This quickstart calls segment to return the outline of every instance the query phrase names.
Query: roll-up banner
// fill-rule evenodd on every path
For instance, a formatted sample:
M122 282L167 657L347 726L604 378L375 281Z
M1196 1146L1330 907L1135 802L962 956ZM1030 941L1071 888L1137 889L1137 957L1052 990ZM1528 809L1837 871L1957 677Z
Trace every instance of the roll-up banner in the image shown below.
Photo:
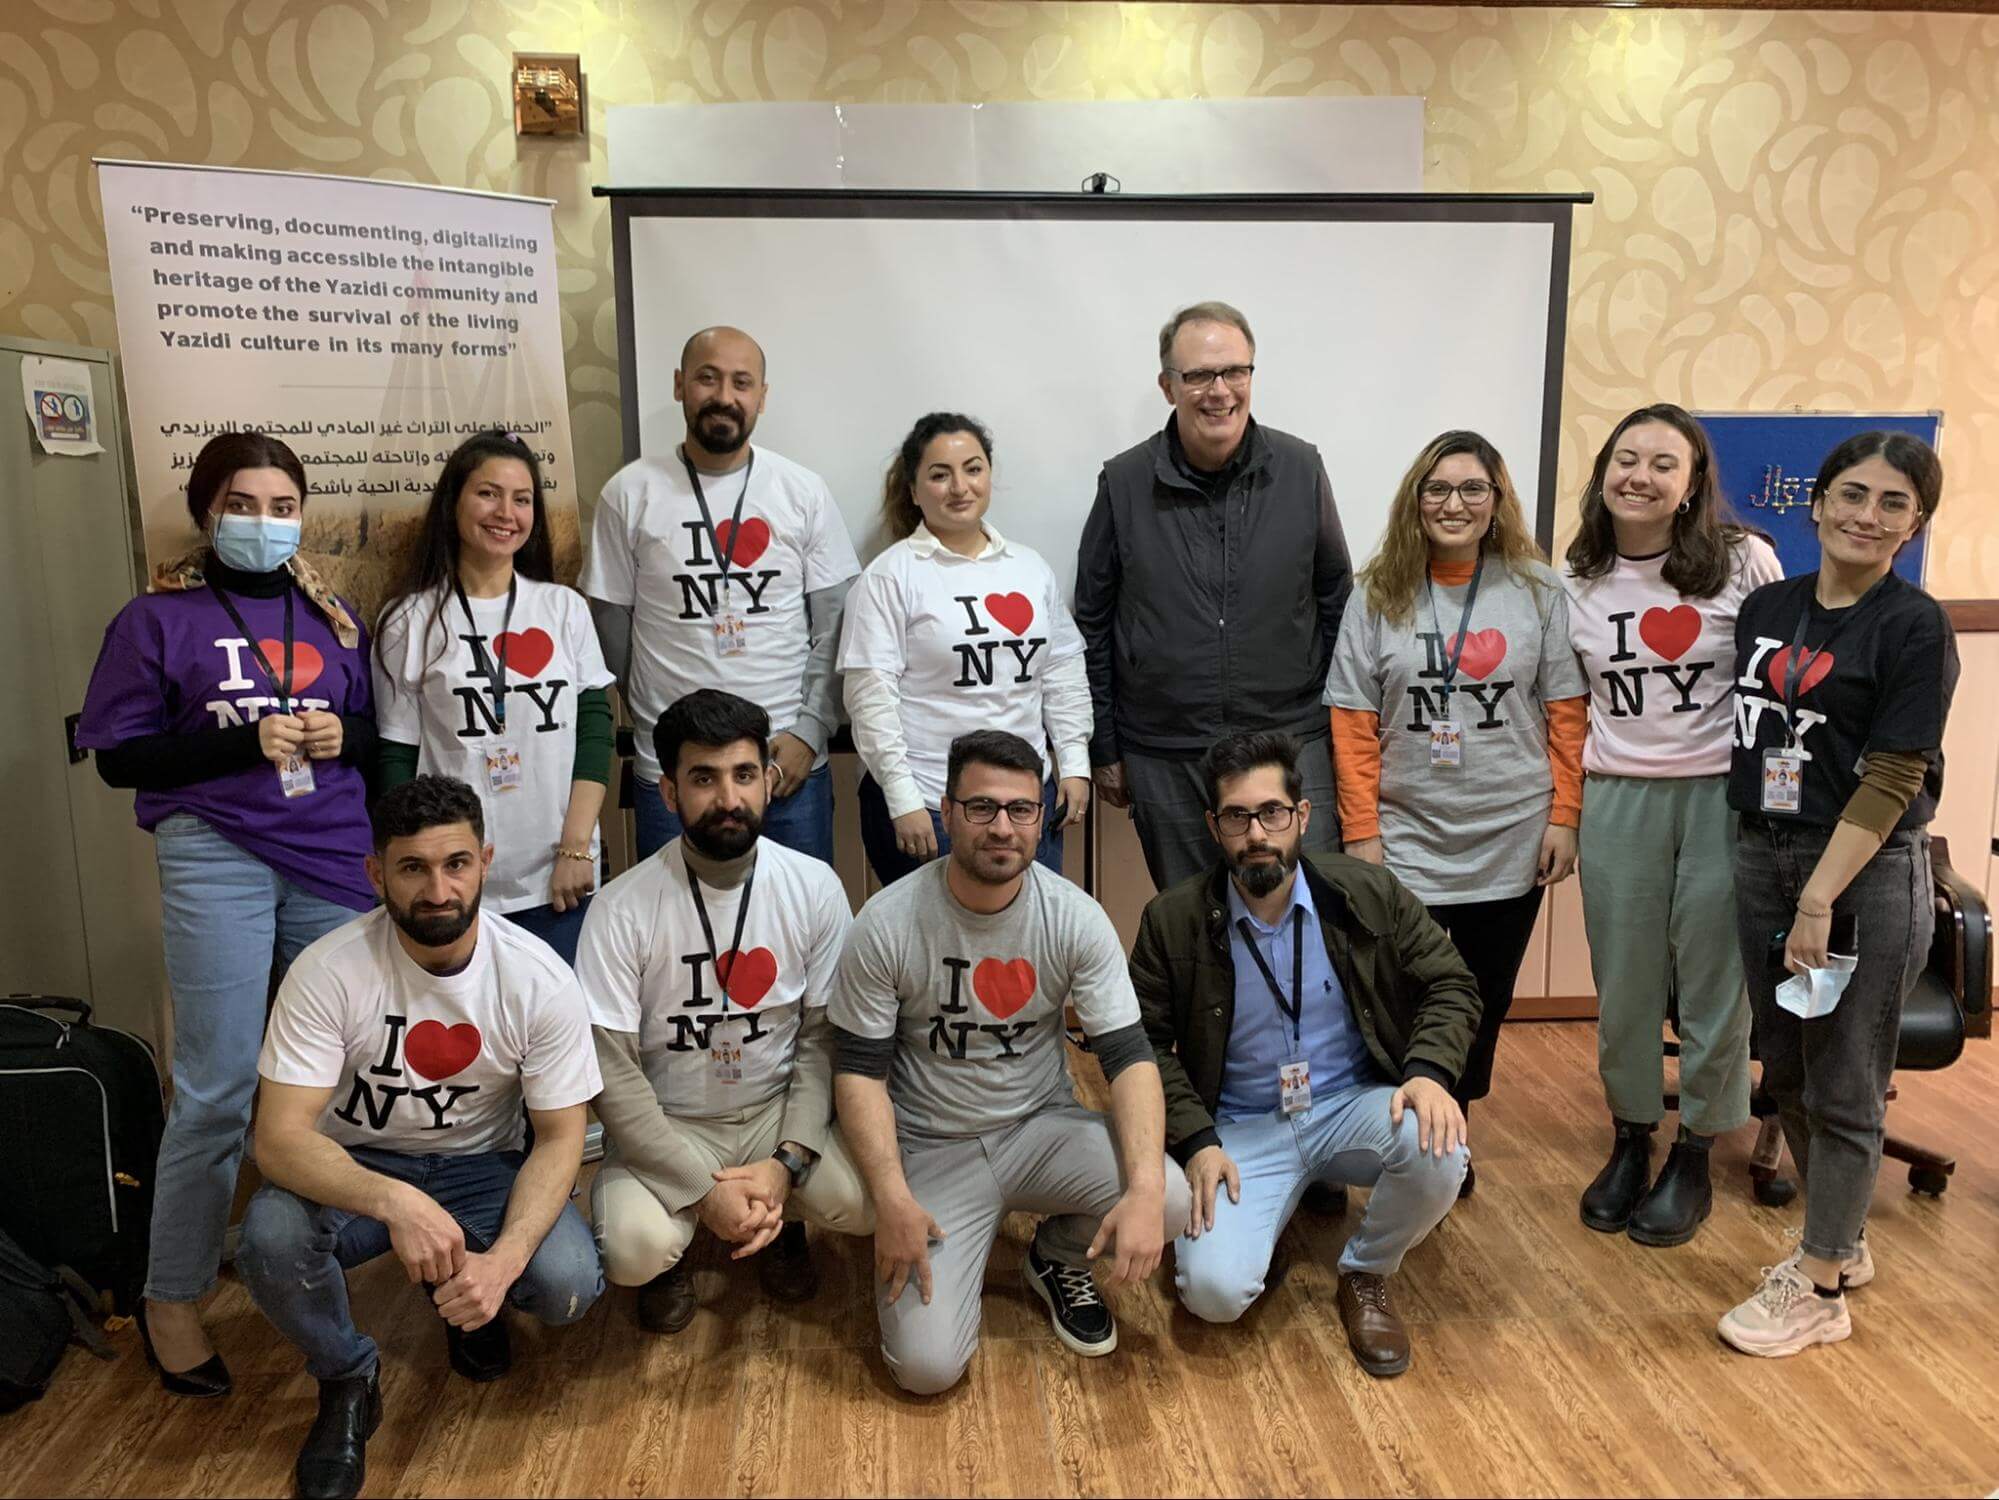
M560 573L573 577L579 538L550 201L368 179L181 165L102 161L97 162L148 565L171 561L199 544L184 496L189 469L204 443L218 432L253 429L282 437L300 456L309 484L304 547L369 618L393 586L443 461L467 435L496 428L514 433L538 454Z

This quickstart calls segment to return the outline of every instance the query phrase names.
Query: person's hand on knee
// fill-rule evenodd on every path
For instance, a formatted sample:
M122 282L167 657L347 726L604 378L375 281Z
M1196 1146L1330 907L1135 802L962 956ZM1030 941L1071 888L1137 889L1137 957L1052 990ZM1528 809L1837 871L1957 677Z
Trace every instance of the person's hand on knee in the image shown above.
M1192 1200L1186 1232L1190 1238L1198 1239L1203 1232L1214 1227L1218 1188L1225 1182L1231 1204L1240 1203L1240 1176L1236 1165L1220 1145L1211 1145L1196 1152L1186 1165L1185 1173Z
M1417 1076L1409 1079L1392 1094L1390 1101L1391 1124L1399 1130L1405 1110L1414 1110L1417 1119L1419 1148L1440 1158L1463 1147L1468 1138L1468 1126L1462 1109L1446 1088L1431 1078Z

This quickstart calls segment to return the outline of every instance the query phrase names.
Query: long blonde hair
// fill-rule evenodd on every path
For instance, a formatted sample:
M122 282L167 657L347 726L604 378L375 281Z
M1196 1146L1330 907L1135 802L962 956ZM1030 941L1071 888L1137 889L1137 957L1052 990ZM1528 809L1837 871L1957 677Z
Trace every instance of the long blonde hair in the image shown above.
M1483 556L1501 561L1516 578L1538 589L1543 583L1533 566L1547 561L1528 528L1511 476L1498 450L1479 433L1454 429L1435 438L1423 449L1397 486L1380 548L1358 576L1369 609L1382 621L1406 625L1413 616L1415 598L1427 575L1431 554L1420 516L1420 488L1440 461L1455 454L1470 454L1484 467L1495 489L1491 522L1480 544Z

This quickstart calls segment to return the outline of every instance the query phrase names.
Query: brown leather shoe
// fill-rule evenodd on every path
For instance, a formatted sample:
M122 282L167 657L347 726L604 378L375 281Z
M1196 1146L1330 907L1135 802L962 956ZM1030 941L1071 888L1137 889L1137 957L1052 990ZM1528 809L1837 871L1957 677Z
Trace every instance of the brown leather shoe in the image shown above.
M1400 1374L1409 1367L1411 1352L1406 1328L1392 1307L1385 1277L1367 1273L1341 1274L1338 1287L1338 1304L1351 1347L1360 1365L1371 1375L1382 1378Z

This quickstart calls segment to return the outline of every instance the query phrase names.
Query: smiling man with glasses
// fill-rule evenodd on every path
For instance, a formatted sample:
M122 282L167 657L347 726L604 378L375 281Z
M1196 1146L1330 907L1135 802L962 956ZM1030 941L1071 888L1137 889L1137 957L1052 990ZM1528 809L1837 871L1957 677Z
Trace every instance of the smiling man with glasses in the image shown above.
M1110 806L1131 808L1151 876L1160 890L1202 870L1209 859L1198 758L1209 743L1227 733L1286 730L1307 741L1302 763L1306 789L1322 810L1306 838L1313 849L1338 848L1327 721L1317 703L1351 584L1349 557L1326 469L1314 446L1259 424L1250 415L1257 346L1242 312L1212 300L1179 310L1160 331L1158 384L1172 411L1162 431L1105 463L1080 545L1074 614L1085 640L1095 725L1090 754L1099 793Z
M1480 1004L1472 976L1446 935L1388 870L1339 854L1301 854L1316 808L1303 793L1297 741L1278 732L1222 739L1200 761L1209 829L1220 853L1206 878L1186 881L1148 904L1130 960L1131 975L1167 1097L1167 1150L1183 1165L1192 1203L1175 1251L1176 1287L1186 1308L1208 1322L1233 1322L1283 1274L1274 1262L1277 1240L1311 1182L1371 1187L1363 1220L1340 1256L1338 1303L1351 1348L1365 1371L1379 1377L1398 1375L1411 1362L1408 1338L1387 1288L1406 1254L1451 1210L1468 1161L1464 1117L1450 1094L1475 1034Z

